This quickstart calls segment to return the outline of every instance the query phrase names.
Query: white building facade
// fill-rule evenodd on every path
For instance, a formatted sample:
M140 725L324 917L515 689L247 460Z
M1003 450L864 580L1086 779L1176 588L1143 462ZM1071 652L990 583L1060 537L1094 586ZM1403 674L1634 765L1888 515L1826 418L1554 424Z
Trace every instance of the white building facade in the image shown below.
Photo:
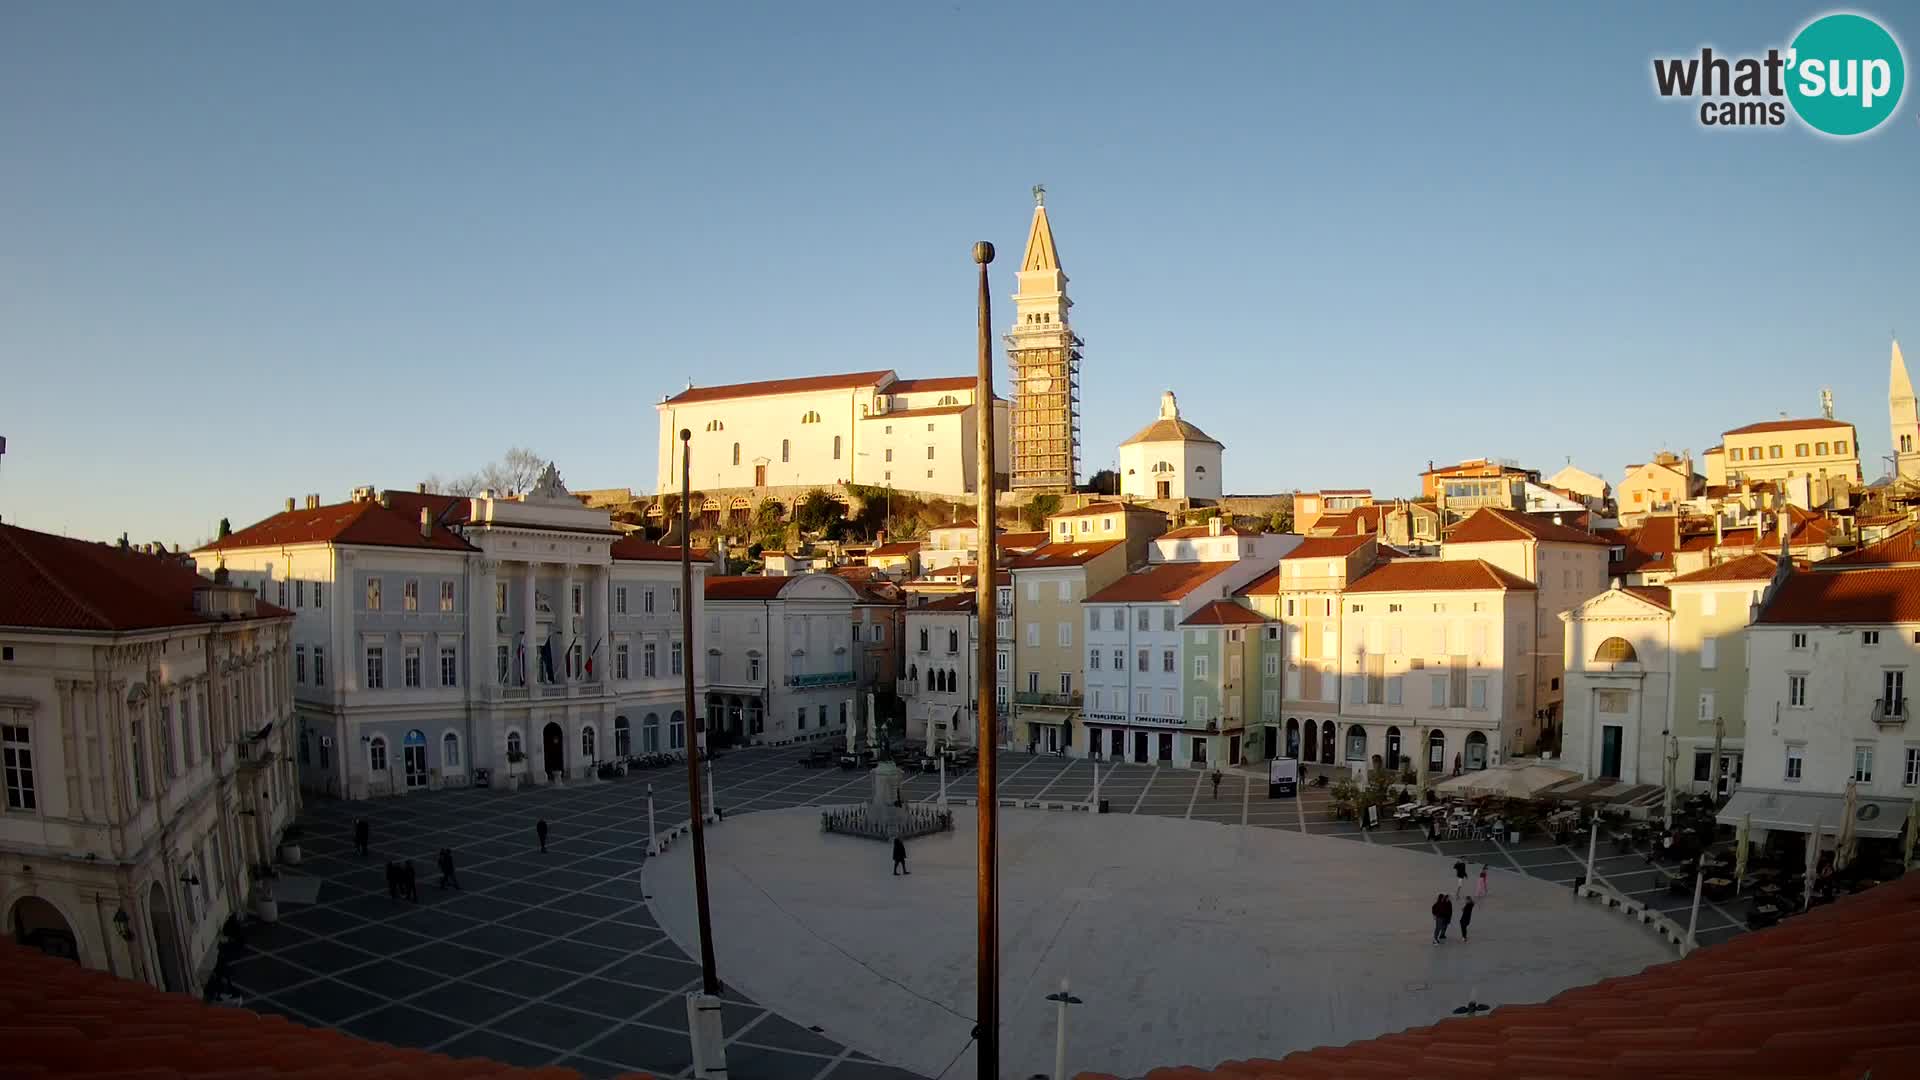
M1616 780L1630 784L1665 784L1668 778L1673 681L1673 611L1667 590L1659 586L1621 587L1616 580L1615 587L1561 614L1565 644L1566 693L1562 753L1565 767L1590 778Z
M1184 500L1217 501L1223 495L1222 462L1224 446L1181 416L1174 392L1163 392L1158 419L1119 445L1118 454L1122 496L1142 500Z
M907 706L907 737L933 745L971 747L977 745L978 645L977 607L973 594L946 596L905 612L907 667L904 695Z
M706 582L706 650L710 682L706 696L710 726L728 734L732 741L750 744L777 744L843 734L850 723L866 723L870 707L860 692L853 614L861 596L856 586L831 573L808 573L785 577L715 577Z

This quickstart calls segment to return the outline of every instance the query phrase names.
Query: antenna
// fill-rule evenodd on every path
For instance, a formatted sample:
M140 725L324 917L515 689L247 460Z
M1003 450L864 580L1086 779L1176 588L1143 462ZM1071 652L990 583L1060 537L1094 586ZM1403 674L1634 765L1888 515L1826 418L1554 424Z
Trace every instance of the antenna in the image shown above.
M1833 396L1830 388L1822 388L1820 395L1822 414L1828 420L1834 419Z

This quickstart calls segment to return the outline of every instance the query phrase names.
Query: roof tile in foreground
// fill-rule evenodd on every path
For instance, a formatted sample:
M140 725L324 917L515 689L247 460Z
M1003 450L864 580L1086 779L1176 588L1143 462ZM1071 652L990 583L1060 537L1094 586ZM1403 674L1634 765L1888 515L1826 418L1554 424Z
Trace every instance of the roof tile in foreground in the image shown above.
M1804 915L1635 974L1565 991L1544 1003L1500 1007L1484 1017L1451 1019L1362 1042L1298 1052L1279 1060L1229 1061L1213 1069L1155 1069L1146 1080L1296 1080L1321 1077L1443 1080L1680 1077L1696 1080L1852 1080L1919 1075L1920 1022L1911 1009L1912 972L1920 965L1920 875L1911 875ZM1081 1073L1077 1080L1113 1080L1100 1074Z

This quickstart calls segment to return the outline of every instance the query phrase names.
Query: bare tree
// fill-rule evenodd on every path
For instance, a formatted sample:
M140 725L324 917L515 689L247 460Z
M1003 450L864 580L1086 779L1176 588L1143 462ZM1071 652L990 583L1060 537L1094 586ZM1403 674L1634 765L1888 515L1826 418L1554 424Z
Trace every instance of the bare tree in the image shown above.
M522 447L508 449L500 461L487 464L479 471L456 476L427 475L423 482L429 491L458 496L473 496L488 488L502 495L529 491L546 467L546 461L532 450Z

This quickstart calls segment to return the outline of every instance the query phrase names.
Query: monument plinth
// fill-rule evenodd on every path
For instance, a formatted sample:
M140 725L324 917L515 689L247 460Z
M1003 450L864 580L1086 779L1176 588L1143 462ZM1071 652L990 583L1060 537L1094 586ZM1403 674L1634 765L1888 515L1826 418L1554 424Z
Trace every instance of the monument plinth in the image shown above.
M864 805L831 809L822 812L822 831L863 837L876 840L908 839L952 829L952 813L921 804L906 804L902 791L906 776L887 752L873 771L873 791L870 800Z

